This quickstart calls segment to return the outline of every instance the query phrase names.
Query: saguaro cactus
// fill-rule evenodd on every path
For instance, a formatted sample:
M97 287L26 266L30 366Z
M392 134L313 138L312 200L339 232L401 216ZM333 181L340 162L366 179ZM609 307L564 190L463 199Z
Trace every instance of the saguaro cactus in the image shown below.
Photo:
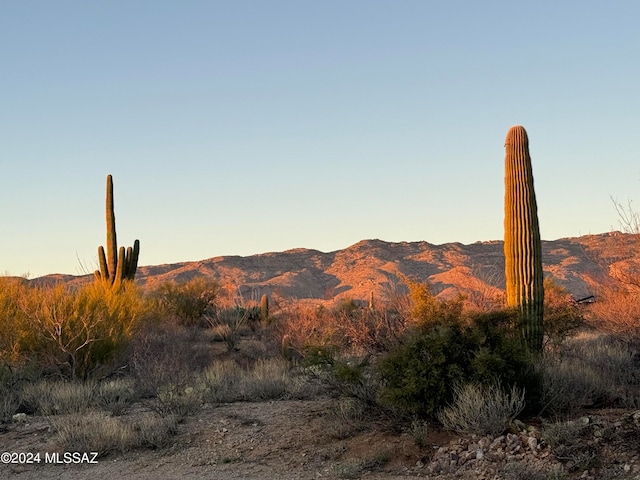
M268 321L269 317L269 302L268 297L265 293L261 296L260 305L260 313L261 321L265 322Z
M135 240L134 245L127 248L121 247L118 249L117 244L113 195L113 183L112 176L108 174L106 188L106 243L107 249L106 256L103 246L98 247L98 257L100 269L95 271L94 274L97 280L104 281L117 287L120 286L123 280L133 280L137 269L140 246L139 240Z
M519 308L522 314L521 329L523 340L531 351L541 351L543 339L543 305L544 295L541 244L536 202L527 133L522 126L513 126L508 132L505 143L506 154L505 159L505 194L504 245L507 306Z

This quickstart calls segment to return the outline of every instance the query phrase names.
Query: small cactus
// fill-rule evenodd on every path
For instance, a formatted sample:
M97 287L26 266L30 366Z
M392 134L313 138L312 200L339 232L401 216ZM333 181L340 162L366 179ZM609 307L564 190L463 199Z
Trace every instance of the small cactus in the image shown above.
M127 248L121 247L118 250L115 225L115 216L113 196L113 183L112 176L108 174L106 188L106 240L107 250L105 256L105 250L103 246L98 247L98 255L99 269L93 273L97 281L105 281L117 288L121 285L124 280L129 280L133 281L137 268L140 246L139 240L135 240L134 245Z
M265 294L263 294L260 301L260 317L261 321L265 322L268 321L269 317L269 305L268 296Z
M531 163L529 152L527 134L523 126L514 126L508 132L505 143L506 154L505 159L505 202L504 235L505 270L507 305L520 309L522 315L521 331L524 342L531 351L541 351L543 339L543 302L544 298L541 244Z

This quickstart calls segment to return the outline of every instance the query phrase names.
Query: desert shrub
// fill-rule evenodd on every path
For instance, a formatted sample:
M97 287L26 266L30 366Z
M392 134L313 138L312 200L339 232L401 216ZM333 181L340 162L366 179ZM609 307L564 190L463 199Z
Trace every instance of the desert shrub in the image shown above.
M14 365L19 364L22 359L22 345L24 342L25 329L27 325L24 318L24 313L20 307L20 304L29 292L29 287L25 279L10 277L0 277L0 321L2 324L2 329L0 329L0 363L7 365Z
M195 386L195 379L189 378L188 384L184 382L166 383L158 388L158 392L155 398L145 403L154 411L164 417L170 416L180 422L187 417L196 413L200 408L202 404L202 394Z
M94 391L95 383L63 380L52 380L42 379L32 383L28 384L23 387L22 392L23 400L30 410L42 415L51 415L80 414L86 412L92 408L94 404Z
M11 421L13 416L17 411L21 401L21 395L14 389L9 388L6 385L0 384L0 425L12 422Z
M324 363L333 358L345 343L340 327L328 309L299 302L282 312L275 327L282 344L282 354L289 359L297 358L305 359L307 363Z
M613 403L620 406L633 408L640 405L640 344L630 342L626 339L616 336L600 335L584 336L571 339L563 350L563 359L568 358L582 363L600 378L601 389L603 392L598 403Z
M178 420L175 416L161 416L150 414L143 416L135 421L133 428L136 437L136 444L143 448L158 449L168 446L174 436L177 432Z
M599 331L618 336L625 337L634 342L640 342L640 289L634 285L630 285L615 281L611 281L599 286L596 292L596 301L588 307L585 315L587 323Z
M407 286L409 290L409 297L411 308L409 312L410 316L409 320L426 327L432 324L437 324L458 323L461 319L464 303L463 297L457 297L453 299L440 299L435 296L428 284L415 282L406 279Z
M592 424L587 416L579 419L565 422L557 422L544 425L543 438L546 443L551 446L553 453L568 464L570 470L575 471L584 471L599 466L599 459L594 445L588 444L584 440L592 437L593 433Z
M443 406L452 400L452 385L463 381L471 376L471 361L473 357L474 343L464 334L462 326L455 325L435 325L414 334L400 347L381 361L379 369L386 385L381 394L383 401L399 407L413 414L424 416L433 416Z
M244 377L242 384L242 392L245 400L254 401L278 399L286 397L291 391L292 382L290 372L290 367L287 362L282 359L275 359L265 360L259 359L253 366Z
M109 363L126 345L149 312L148 305L132 283L127 282L118 290L113 289L101 282L95 282L74 290L61 285L51 288L29 288L27 293L21 298L21 308L24 315L21 337L21 349L25 354L35 358L52 373L71 378L87 378Z
M113 452L123 453L138 448L147 448L156 449L166 447L170 442L177 432L178 418L171 415L159 415L151 413L146 413L134 420L108 416L102 412L88 411L81 414L57 416L49 418L55 433L54 440L60 449L70 452L98 452L101 457Z
M136 391L135 380L131 377L125 378L121 377L102 381L95 387L94 392L95 403L101 408L108 411L113 415L123 415L138 399L138 395Z
M515 384L526 390L527 401L531 406L535 403L541 386L539 377L534 370L534 364L536 360L524 346L522 342L518 325L520 319L519 312L510 309L472 315L465 334L470 337L475 345L474 355L472 361L473 376L472 380L487 384L498 382L509 388Z
M88 412L84 414L66 415L49 418L55 431L55 440L60 449L70 452L98 452L101 457L111 452L119 452L123 453L137 445L137 441L132 426L115 417L111 417L103 413L97 412Z
M455 385L454 390L454 399L451 405L441 410L438 414L438 418L445 428L459 432L496 435L505 431L517 415L521 413L525 405L525 392L514 385L510 391L503 390L499 383L484 385L473 383L463 385Z
M547 343L552 347L557 349L567 338L575 334L578 330L586 325L583 313L583 309L580 305L576 303L568 292L551 278L547 277L544 281L544 330Z
M418 419L416 418L412 420L410 425L408 429L408 432L411 437L416 445L421 448L426 447L427 443L429 428L429 423L422 419Z
M170 322L165 322L147 329L138 335L131 351L131 371L135 380L135 394L141 398L143 404L159 414L174 416L181 420L197 411L202 402L200 391L196 388L196 375L211 365L213 353L210 347L202 344L203 332L200 328L183 326Z
M238 387L244 375L242 368L234 360L222 360L215 362L198 376L198 387L202 392L204 401L214 403L228 403L238 401L242 398Z
M213 352L203 331L198 328L181 326L169 321L153 325L149 325L138 333L133 340L129 351L130 369L135 381L137 393L141 398L154 398L165 385L179 385L185 388L190 384L193 375L207 368L213 360Z
M188 325L193 325L206 324L201 321L205 314L211 314L215 312L220 294L220 287L216 281L202 277L196 277L184 283L166 282L159 286L155 291L153 296L164 311L176 317L181 324Z
M383 381L380 374L371 362L371 357L367 356L363 358L352 357L339 359L325 369L323 381L329 392L342 399L350 399L353 410L358 412L358 417L370 419L388 417L394 417L393 409L378 400L383 386Z
M507 389L515 385L527 391L527 402L536 403L540 385L532 365L532 358L519 338L516 327L518 315L511 311L497 311L471 317L467 320L455 319L450 315L446 315L443 323L436 320L421 325L410 333L402 346L388 355L380 362L379 369L386 384L380 398L413 414L425 417L433 417L442 408L453 401L454 385L475 382L487 384L500 381Z
M199 375L198 382L198 388L202 391L203 399L208 402L217 403L226 403L238 401L260 401L287 398L298 398L303 397L306 386L304 380L295 376L292 372L289 364L283 359L276 358L272 359L262 359L247 368L243 368L232 360L225 360L217 362Z
M540 413L549 416L571 415L586 407L617 406L634 408L640 405L640 358L638 347L618 338L605 335L583 335L568 339L559 351L547 353L538 367L543 379L542 395Z
M344 347L350 354L361 355L380 353L386 352L399 345L402 333L405 329L405 320L398 312L385 308L371 308L360 306L347 309L343 308L333 312L336 324L340 330L344 343Z
M260 318L260 312L259 307L252 308L236 307L221 309L206 317L214 337L225 342L229 352L236 350L242 333L245 327L253 328Z
M555 417L572 414L582 408L589 407L603 403L608 397L613 386L611 379L605 376L580 359L548 356L540 366L543 381L540 408L540 415Z
M542 437L546 443L554 449L564 446L574 445L579 442L582 437L589 431L589 424L578 419L564 422L558 422L548 423L544 425L543 433Z
M352 300L342 300L333 308L318 307L310 305L298 304L281 313L275 326L282 344L282 354L289 359L295 358L304 359L305 364L329 364L339 355L350 355L363 356L369 354L386 352L399 345L402 333L405 329L405 318L397 312L382 306L373 309L356 303Z

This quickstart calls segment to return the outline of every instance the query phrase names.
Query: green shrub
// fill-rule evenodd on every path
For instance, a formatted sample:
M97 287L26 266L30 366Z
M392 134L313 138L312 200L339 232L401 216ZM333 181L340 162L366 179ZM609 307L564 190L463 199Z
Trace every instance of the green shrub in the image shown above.
M527 404L526 408L527 412L535 411L539 404L542 386L540 374L536 371L535 366L538 362L538 358L532 355L524 345L520 336L519 327L520 315L518 311L508 309L472 315L466 334L473 338L475 346L474 355L472 361L472 381L488 385L498 382L508 389L515 385L525 390Z
M422 416L433 416L442 407L452 401L452 386L471 377L471 364L475 345L471 338L465 334L461 326L455 325L434 325L412 335L403 346L392 352L380 363L379 368L386 385L381 394L381 399L410 413Z
M509 389L515 385L527 392L527 401L535 405L540 388L539 379L533 370L530 354L519 338L516 328L518 317L514 311L498 311L474 316L466 321L448 314L443 321L433 320L414 329L402 346L388 355L380 362L379 370L386 384L381 394L381 399L410 413L424 417L433 417L442 408L453 401L454 385L472 382L487 384L499 382Z

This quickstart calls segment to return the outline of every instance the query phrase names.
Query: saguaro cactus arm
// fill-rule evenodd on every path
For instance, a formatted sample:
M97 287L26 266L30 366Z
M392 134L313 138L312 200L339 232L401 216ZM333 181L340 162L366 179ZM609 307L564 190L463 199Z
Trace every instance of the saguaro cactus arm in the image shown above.
M508 132L505 143L506 154L505 159L505 195L504 242L507 306L520 308L522 314L522 335L529 348L538 351L542 349L543 331L543 278L541 244L531 163L527 134L523 126L514 126Z

